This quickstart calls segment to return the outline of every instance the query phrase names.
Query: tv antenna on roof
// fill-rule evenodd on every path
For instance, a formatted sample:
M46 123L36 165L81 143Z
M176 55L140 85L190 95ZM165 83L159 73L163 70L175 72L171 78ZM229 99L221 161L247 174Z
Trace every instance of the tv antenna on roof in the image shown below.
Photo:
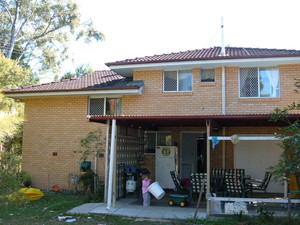
M222 40L221 51L220 56L226 56L225 48L224 39L224 24L223 15L221 18L221 42Z

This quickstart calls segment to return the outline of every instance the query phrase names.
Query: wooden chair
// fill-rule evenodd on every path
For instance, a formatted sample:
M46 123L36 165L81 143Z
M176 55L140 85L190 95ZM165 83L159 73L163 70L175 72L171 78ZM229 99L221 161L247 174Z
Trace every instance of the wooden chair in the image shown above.
M195 199L197 199L199 193L200 193L202 181L204 180L204 192L206 192L207 184L207 174L205 173L194 173L192 174L191 175L191 195L195 201Z
M264 192L266 197L268 198L267 188L272 176L272 173L270 172L265 172L265 175L263 180L257 179L251 179L249 182L249 183L251 186L252 190L261 191L263 191Z
M230 196L247 197L247 192L252 192L251 187L247 185L245 185L243 180L241 176L231 173L226 173L225 176L225 183L226 187L225 194L226 196Z

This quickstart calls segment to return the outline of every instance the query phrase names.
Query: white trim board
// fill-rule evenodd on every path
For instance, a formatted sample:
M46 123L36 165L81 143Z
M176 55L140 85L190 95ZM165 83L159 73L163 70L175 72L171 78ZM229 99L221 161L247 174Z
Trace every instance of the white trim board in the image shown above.
M58 92L41 92L33 93L35 92L27 93L9 93L5 94L6 97L17 98L39 97L54 97L73 96L79 96L98 95L141 95L142 93L143 88L138 88L140 89L119 90L102 90L94 91L96 90L86 91L78 91Z
M263 141L267 140L272 141L279 141L280 139L276 138L278 137L270 136L250 136L246 137L241 136L241 138L239 135L238 140L241 141L250 140L259 141L259 140ZM231 140L231 137L222 136L218 136L217 139L218 140ZM212 140L213 136L209 136L208 139L208 140Z
M207 200L212 201L225 201L242 202L259 202L276 203L288 203L288 199L286 198L274 199L276 198L244 198L226 197L207 197ZM300 199L291 199L291 203L300 203Z

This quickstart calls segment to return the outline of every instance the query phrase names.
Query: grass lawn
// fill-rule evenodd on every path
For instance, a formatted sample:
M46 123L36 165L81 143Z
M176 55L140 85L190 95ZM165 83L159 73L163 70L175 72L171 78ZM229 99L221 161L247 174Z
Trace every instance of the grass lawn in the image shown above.
M31 225L36 224L40 225L45 224L69 224L64 221L59 221L58 216L67 216L66 212L71 209L84 203L84 197L74 195L58 193L46 193L44 197L40 200L27 203L26 205L21 207L9 206L0 206L0 224L9 225ZM219 225L242 225L261 224L296 225L300 224L300 219L291 221L275 219L272 221L261 221L257 219L251 219L244 217L237 217L239 216L223 218L216 220L200 220L195 223L191 220L181 221L159 221L135 219L109 216L85 215L70 215L77 221L70 223L70 224L99 225L97 224L114 225L121 225L125 224L142 225L146 224L153 225L158 224L163 225L163 224L167 225L196 224Z

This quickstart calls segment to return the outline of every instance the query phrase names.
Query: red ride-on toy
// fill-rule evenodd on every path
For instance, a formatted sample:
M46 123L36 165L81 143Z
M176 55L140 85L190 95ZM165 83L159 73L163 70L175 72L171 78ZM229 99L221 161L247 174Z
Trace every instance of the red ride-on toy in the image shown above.
M170 199L168 203L171 206L176 205L180 205L178 206L184 207L189 204L188 195L187 195L172 194L168 197L170 197Z

